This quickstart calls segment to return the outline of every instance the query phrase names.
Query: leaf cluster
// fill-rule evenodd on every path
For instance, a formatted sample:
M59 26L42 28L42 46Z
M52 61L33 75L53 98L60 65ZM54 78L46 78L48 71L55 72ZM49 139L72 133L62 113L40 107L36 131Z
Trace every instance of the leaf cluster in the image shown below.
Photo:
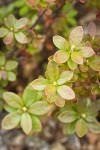
M40 121L39 116L42 116L46 114L52 109L52 105L50 105L45 101L40 100L42 94L34 92L34 90L29 86L27 86L23 93L22 99L17 95L11 92L4 92L3 97L5 101L5 106L4 106L7 112L9 112L9 114L3 119L2 124L2 128L8 130L10 130L16 127L16 128L21 127L23 131L27 134L34 133L32 132L37 132L41 131L42 127L42 125Z
M5 26L0 28L0 38L3 38L3 42L7 45L12 44L15 40L19 43L24 44L28 42L27 39L26 35L23 33L23 29L26 25L28 23L28 19L26 18L22 18L18 20L12 15L10 15L6 18L4 18L4 22Z
M82 99L84 100L79 100L75 103L70 103L72 102L67 103L67 105L64 109L63 112L62 110L58 117L61 122L65 123L64 130L64 132L68 134L72 134L72 133L76 132L79 137L81 137L85 135L87 131L88 130L95 133L100 133L100 125L98 121L97 122L96 117L98 113L98 112L100 109L100 101L92 102L90 101L92 100L86 99ZM98 104L98 108L97 106Z
M5 81L11 81L11 82L16 80L16 76L15 71L18 65L18 62L13 60L8 60L7 62L4 54L5 53L0 53L0 82Z

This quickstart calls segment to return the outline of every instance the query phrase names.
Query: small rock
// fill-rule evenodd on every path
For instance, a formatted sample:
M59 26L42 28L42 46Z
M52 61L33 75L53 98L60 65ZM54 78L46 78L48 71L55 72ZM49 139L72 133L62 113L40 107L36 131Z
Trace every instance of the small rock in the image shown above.
M26 149L31 150L50 150L50 145L45 141L41 138L36 136L33 136L26 139L26 146L25 144Z
M68 138L68 139L65 144L66 145L66 149L67 148L70 150L81 150L81 146L80 141L76 134L71 134L73 135L69 135Z
M63 145L59 143L55 143L55 145L54 143L50 150L66 150L64 146Z

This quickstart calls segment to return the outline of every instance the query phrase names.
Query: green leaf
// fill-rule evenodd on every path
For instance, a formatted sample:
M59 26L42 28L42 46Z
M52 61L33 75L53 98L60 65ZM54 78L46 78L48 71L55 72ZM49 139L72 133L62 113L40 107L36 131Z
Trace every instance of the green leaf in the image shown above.
M87 127L86 123L83 119L79 119L76 124L75 130L77 134L79 137L83 137L86 133L87 131Z
M70 110L68 111L63 111L58 117L59 120L64 123L70 123L78 119L78 114L75 112Z
M98 121L94 120L94 122L88 123L87 122L88 129L92 132L96 133L100 133L100 123Z
M23 93L23 100L25 104L25 106L29 107L34 101L36 101L37 92L35 91L34 90L31 85L28 85L25 89Z
M76 105L77 110L81 116L81 114L86 114L87 110L87 100L85 99L80 99L82 100L77 100Z
M92 122L90 123L94 122L97 115L95 117L93 113L93 115L89 114L90 115L87 114L85 118L85 120L88 122Z
M74 92L69 86L63 85L64 86L59 86L57 89L57 91L62 98L69 100L71 100L75 98L75 93Z
M49 105L46 101L38 101L36 102L30 106L29 111L31 114L38 115L43 115L47 113L51 110L52 106L53 105Z
M6 18L4 18L4 22L7 27L9 28L13 27L17 20L16 19L13 15L10 15Z
M5 103L4 108L7 112L12 113L17 111L17 108L14 108L10 106L7 104L6 105Z
M69 57L68 64L69 68L73 70L74 70L79 66L70 58Z
M4 92L3 95L4 100L5 100L8 105L14 108L19 108L23 107L23 103L19 96L11 92Z
M16 127L17 127L18 123L19 124L21 117L17 112L12 113L8 114L3 120L2 123L2 128L8 130L10 130Z
M93 93L91 94L98 95L100 94L100 85L97 85L93 87L91 91Z
M6 36L8 33L9 32L8 29L7 29L3 27L1 27L0 30L0 38Z
M51 60L51 62L50 60L47 66L47 70L46 73L48 77L52 82L57 80L59 75L59 68L57 64L55 63L57 62L55 62Z
M63 83L67 82L71 80L73 76L73 72L69 71L65 71L61 73L58 80L57 79L57 84L60 85L65 84Z
M11 72L7 72L7 76L9 81L15 81L16 80L16 76L15 73L14 73L10 71Z
M68 123L65 125L63 130L65 134L68 133L66 134L71 134L75 133L75 131L76 121L73 122L69 123Z
M28 19L26 18L22 18L18 20L17 21L14 25L14 29L18 30L19 29L24 28L22 27L26 26L27 22L28 24Z
M95 117L97 116L98 112L99 110L100 112L100 100L97 100L93 102L88 106L87 110L87 114L92 116Z
M65 63L68 59L70 55L69 51L65 51L67 52L63 51L60 50L58 51L54 54L53 60L57 63L60 64Z
M21 126L23 130L26 134L29 134L31 132L32 128L32 121L31 116L27 113L23 113L21 120Z
M0 66L3 66L5 63L5 55L2 53L0 53Z
M43 78L41 78L34 80L31 84L31 85L33 88L34 89L39 91L43 91L45 88L47 84L47 80Z
M7 70L13 70L18 66L18 62L10 60L6 63L5 68Z
M83 47L81 48L82 54L82 56L86 58L90 57L95 54L94 49L93 51L92 47L89 47L85 46L87 47Z
M71 34L70 32L69 41L72 46L73 45L77 45L82 41L83 37L83 30L82 26L79 26L72 30Z
M26 35L21 32L16 32L18 33L14 33L15 38L19 43L24 44L28 42L27 39Z
M70 44L62 37L57 35L53 37L53 42L58 49L63 50L69 50L70 48Z
M73 51L71 54L71 58L75 63L79 64L83 64L83 57L81 51Z
M40 132L42 129L42 125L39 119L35 116L31 115L32 123L32 128L33 132Z
M94 56L90 58L89 57L88 64L90 67L92 69L96 71L100 71L100 56L95 56L97 55Z

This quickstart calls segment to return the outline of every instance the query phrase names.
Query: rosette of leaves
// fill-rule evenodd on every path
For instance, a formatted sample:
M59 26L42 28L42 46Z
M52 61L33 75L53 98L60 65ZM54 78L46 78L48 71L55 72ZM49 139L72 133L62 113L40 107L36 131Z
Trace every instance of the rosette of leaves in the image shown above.
M18 62L11 60L6 61L6 59L3 53L0 53L0 80L7 81L7 80L10 81L15 81L16 80L16 76L15 72L14 72L17 66L18 66Z
M29 86L24 90L24 92L22 98L21 98L17 95L11 92L4 92L3 97L6 103L6 105L4 106L7 112L8 110L9 114L6 116L5 117L2 122L2 128L8 130L12 130L10 129L21 127L24 132L24 133L28 134L32 132L40 132L42 128L41 122L40 121L39 116L43 116L44 115L50 111L52 107L52 105L50 105L45 101L38 100L40 99L40 98L39 94L36 94L36 91L34 92L33 88Z
M71 87L67 85L70 83L70 82L73 76L73 72L69 71L65 71L61 73L59 72L59 68L55 61L50 60L47 66L47 70L45 76L46 76L46 80L45 78L41 78L34 80L31 84L32 88L39 91L44 91L45 95L46 95L46 99L51 103L55 103L57 106L62 107L65 105L65 101L67 100L71 100L75 98L75 94Z
M84 136L87 132L88 130L95 133L100 133L100 125L98 121L97 122L96 117L98 113L98 112L100 109L100 100L96 101L97 102L92 102L88 99L83 99L85 100L79 100L75 103L70 103L72 102L67 103L67 108L62 111L59 115L58 117L61 122L65 123L64 130L64 132L68 134L72 134L76 132L79 137L80 137Z
M12 15L10 15L6 18L4 18L4 22L5 26L0 28L0 38L3 38L3 42L7 45L12 44L15 40L19 43L23 44L27 43L27 38L25 34L23 32L24 30L23 29L26 25L28 21L28 19L26 18L22 18L18 20Z
M72 32L70 34L69 38L69 42L67 41L62 37L57 35L53 37L53 42L55 45L59 50L60 51L57 51L54 55L53 59L56 63L61 64L67 62L69 67L69 68L73 70L77 68L77 64L82 65L83 65L84 61L84 58L86 58L86 59L94 55L95 53L91 46L85 46L83 42L82 44L83 34L83 30L82 26L79 26L72 30Z

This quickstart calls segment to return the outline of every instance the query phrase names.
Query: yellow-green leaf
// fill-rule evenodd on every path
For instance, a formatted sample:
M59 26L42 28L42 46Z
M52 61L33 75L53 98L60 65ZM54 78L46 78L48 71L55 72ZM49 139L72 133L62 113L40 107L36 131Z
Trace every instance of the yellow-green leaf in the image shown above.
M21 119L20 113L19 115L17 112L14 112L9 114L3 119L2 124L2 128L8 130L12 129L16 127L17 127L17 126L19 123Z
M49 105L46 101L38 101L36 102L30 106L29 111L31 114L38 115L43 115L47 113L51 110L52 106L53 105Z
M28 107L36 100L37 92L37 91L33 89L31 85L28 85L25 89L23 93L23 100L26 106Z
M78 136L81 137L82 137L86 134L87 130L87 126L86 122L82 119L79 119L76 124L75 130Z
M100 123L96 120L94 120L94 121L87 124L89 130L92 132L98 134L96 133L100 133Z
M68 65L70 69L75 70L76 69L78 65L70 58L68 60Z
M9 28L13 27L17 20L16 19L14 16L15 15L10 15L6 18L4 18L5 27L6 26Z
M41 78L34 80L31 84L31 85L33 88L34 89L39 91L43 91L45 88L47 84L47 80L43 78Z
M12 70L16 68L18 66L18 62L10 60L8 61L7 62L5 66L5 69L8 70Z
M7 77L9 81L15 81L16 80L16 76L14 72L9 71L8 73L7 71Z
M69 71L65 71L61 73L58 80L57 79L57 84L60 85L65 84L63 83L67 82L71 80L73 76L73 72Z
M70 44L62 37L58 35L57 35L53 37L53 42L58 49L63 50L69 50L70 48Z
M51 81L52 82L57 80L59 75L59 68L57 64L55 63L57 62L55 62L51 60L50 60L47 66L47 70L46 73L48 77Z
M23 130L26 134L29 134L31 132L32 128L32 121L31 116L27 113L23 113L21 119L21 126Z
M45 89L45 93L47 96L50 95L54 94L56 91L56 86L52 85L53 84L48 84Z
M78 114L76 112L69 110L71 111L67 110L69 111L63 111L58 117L61 122L66 123L70 123L78 119Z
M39 119L35 116L31 115L32 123L32 128L33 132L40 132L42 129L42 125Z
M9 32L8 29L7 29L3 27L1 27L0 30L0 38L6 36L8 33Z
M24 28L22 27L26 26L27 22L28 24L28 19L26 18L22 18L18 20L17 20L15 24L14 25L14 29L18 30L19 29Z
M73 51L71 54L71 58L75 63L79 64L83 64L83 57L81 51Z
M26 35L21 32L16 32L18 33L14 33L15 38L19 43L24 44L28 42L27 39Z
M11 92L4 92L3 95L4 100L5 100L8 105L14 108L21 108L23 105L23 103L19 96Z
M95 56L97 55L94 56L90 58L89 57L88 64L90 67L91 68L96 71L100 71L100 56Z

